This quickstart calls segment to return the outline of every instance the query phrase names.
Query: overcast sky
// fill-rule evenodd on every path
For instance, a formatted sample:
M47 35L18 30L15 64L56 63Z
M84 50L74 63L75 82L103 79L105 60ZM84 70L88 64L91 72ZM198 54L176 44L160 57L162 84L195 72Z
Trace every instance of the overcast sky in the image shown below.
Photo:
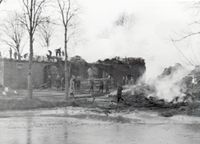
M187 62L180 52L174 47L170 41L170 37L177 37L178 34L188 29L188 25L192 22L195 16L187 4L190 1L182 0L78 0L81 9L80 14L80 38L77 44L70 48L70 56L79 55L88 61L91 62L110 57L120 56L125 57L144 57L149 65L153 63L162 67L172 64L176 62L187 63ZM187 45L183 44L177 43L177 47L181 48L181 49L186 56L197 62L198 56L194 60L194 54L200 54L200 52L197 48L198 42L195 41L196 45L187 41ZM8 0L0 6L1 14L1 18L5 16L8 11L18 10L20 9L19 2L21 0ZM51 49L59 47L63 47L62 35L61 30L57 29L54 35L54 38L52 42ZM122 26L115 25L115 22L122 13L126 14L128 18L128 22ZM35 50L35 54L45 54L47 50L40 47L36 45ZM191 52L189 47L193 46L193 51Z

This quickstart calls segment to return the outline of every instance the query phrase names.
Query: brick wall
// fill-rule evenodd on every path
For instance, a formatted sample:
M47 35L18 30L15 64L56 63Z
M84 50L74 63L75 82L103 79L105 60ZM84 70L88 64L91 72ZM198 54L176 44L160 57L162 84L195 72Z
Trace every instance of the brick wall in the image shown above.
M4 68L4 72L3 81L4 79L3 85L6 86L13 88L21 89L23 88L27 88L27 84L28 66L28 62L26 61L17 61L4 59L3 62ZM48 65L48 63L44 62L34 62L32 66L33 83L33 87L36 88L43 84L44 80L44 74L43 70L46 65Z

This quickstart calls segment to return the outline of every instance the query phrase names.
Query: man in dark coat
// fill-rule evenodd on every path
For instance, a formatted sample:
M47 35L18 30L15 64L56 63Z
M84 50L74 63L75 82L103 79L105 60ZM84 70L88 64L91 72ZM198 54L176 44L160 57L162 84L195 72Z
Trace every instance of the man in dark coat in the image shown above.
M122 99L122 95L123 87L120 85L119 85L117 91L117 103L119 103L121 99L121 101L124 101L123 97Z

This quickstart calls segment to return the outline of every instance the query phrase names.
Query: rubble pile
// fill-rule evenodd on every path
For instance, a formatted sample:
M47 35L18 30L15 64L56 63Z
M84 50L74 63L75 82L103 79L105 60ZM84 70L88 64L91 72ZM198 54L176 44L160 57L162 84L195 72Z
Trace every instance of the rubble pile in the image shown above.
M158 76L158 78L162 78L173 75L173 74L179 70L183 70L184 68L181 64L177 63L173 66L171 66L164 69L162 73Z
M196 101L200 99L200 66L196 66L191 72L177 82L176 85L178 85L182 94L181 96L174 97L173 101L191 102ZM176 65L172 67L166 68L163 72L159 77L161 79L167 76L171 76L172 74L178 70L182 70L185 68L182 65L178 64L176 64Z
M145 83L141 82L133 86L127 90L127 87L124 91L123 96L125 102L124 103L134 107L148 108L163 109L164 111L160 114L167 117L176 114L184 114L200 116L200 66L197 66L185 76L179 79L178 80L175 84L175 85L180 87L180 91L181 95L174 96L172 100L170 100L162 99L156 92L157 90L155 86ZM177 72L179 70L184 70L183 66L179 64L175 64L177 65L164 69L164 70L162 74L158 76L158 80L160 80L171 77L174 78L173 74Z
M136 107L143 107L160 108L178 108L187 104L183 102L177 102L169 101L169 102L165 100L153 95L155 92L155 88L150 86L146 84L141 84L136 86L131 90L133 91L128 91L123 94L123 96L125 103L131 106Z
M178 95L169 100L165 99L158 95L156 86L141 82L136 85L132 87L130 91L124 93L124 98L126 102L133 106L142 107L149 107L168 108L177 108L182 106L186 106L191 101L193 93L196 92L193 90L199 86L198 91L200 94L200 69L198 70L193 70L191 73L195 74L196 76L198 75L199 80L199 84L195 84L197 85L195 87L191 87L192 83L191 76L191 74L190 74L182 79L181 79L176 82L175 80L174 86L180 87L180 91L181 95ZM171 78L175 78L174 77L173 75L179 71L184 70L184 67L180 64L176 64L174 65L164 69L164 71L157 77L157 81L160 81Z
M193 100L199 100L200 98L200 66L196 66L188 75L181 80L182 85L182 89L183 93L185 93L187 97L189 97Z

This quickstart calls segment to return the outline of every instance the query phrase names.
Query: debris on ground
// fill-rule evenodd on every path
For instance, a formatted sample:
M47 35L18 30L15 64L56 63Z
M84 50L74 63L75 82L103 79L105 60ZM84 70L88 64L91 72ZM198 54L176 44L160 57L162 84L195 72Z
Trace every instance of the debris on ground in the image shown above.
M131 107L140 108L154 109L161 110L160 115L167 117L174 116L172 115L179 114L192 114L199 115L200 117L200 101L199 103L200 97L200 66L198 66L187 75L175 83L178 86L180 86L180 91L181 95L178 95L169 100L164 99L156 95L156 89L154 86L143 83L142 82L130 87L126 87L126 88L123 92L123 97L125 106L126 104L130 105ZM175 64L177 65L164 69L164 70L162 74L157 77L161 80L167 77L169 77L175 73L179 70L184 70L183 66L179 64Z

